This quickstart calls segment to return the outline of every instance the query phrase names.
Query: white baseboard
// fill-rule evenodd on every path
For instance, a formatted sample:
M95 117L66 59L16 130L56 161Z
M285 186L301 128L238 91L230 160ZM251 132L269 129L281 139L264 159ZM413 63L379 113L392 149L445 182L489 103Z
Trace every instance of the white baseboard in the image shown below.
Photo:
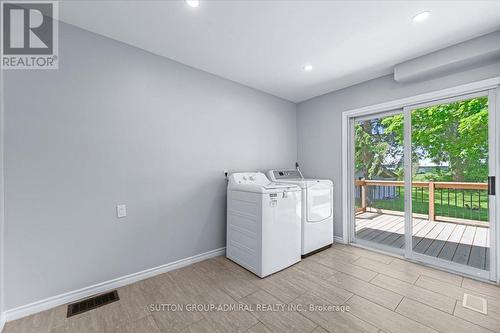
M343 241L343 237L339 236L334 236L334 242L337 243L345 244L344 239Z
M1 333L4 327L6 320L5 322L5 318L4 313L0 313L0 333Z
M68 303L76 301L87 297L114 289L148 278L170 271L193 264L194 263L225 254L225 247L217 249L159 266L121 277L80 289L55 296L5 311L5 315L3 316L3 321L10 321L43 311Z

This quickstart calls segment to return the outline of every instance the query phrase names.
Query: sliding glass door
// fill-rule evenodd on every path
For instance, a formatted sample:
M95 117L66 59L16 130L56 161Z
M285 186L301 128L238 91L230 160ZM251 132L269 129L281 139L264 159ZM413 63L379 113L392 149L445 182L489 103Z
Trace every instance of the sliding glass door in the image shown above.
M355 226L353 235L355 242L397 253L403 253L405 245L404 202L404 122L403 109L372 116L355 118L353 123L354 137L354 160Z
M490 267L490 234L491 216L490 197L488 191L488 177L493 174L494 165L492 157L494 153L489 141L490 122L489 93L485 92L408 107L405 111L407 129L405 149L408 153L405 163L407 173L406 177L407 209L411 223L408 227L408 232L411 236L411 248L407 249L407 255L415 259L459 271L488 278Z
M403 255L409 258L455 271L490 279L491 265L495 240L493 181L495 173L495 91L491 90L412 106L407 106L402 109L351 118L351 140L352 210L353 214L350 238L352 242L377 249Z

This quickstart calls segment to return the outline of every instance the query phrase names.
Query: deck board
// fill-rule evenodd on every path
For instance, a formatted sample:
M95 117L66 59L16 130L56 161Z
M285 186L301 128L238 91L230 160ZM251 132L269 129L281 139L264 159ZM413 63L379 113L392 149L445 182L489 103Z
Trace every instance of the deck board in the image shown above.
M362 238L364 239L368 239L370 238L372 233L377 231L380 230L385 230L385 226L393 220L397 218L398 217L392 217L384 219L379 222L371 224L370 225L365 227L361 230L357 231L357 235Z
M485 270L489 270L489 229L484 227L437 221L413 218L413 245L416 252ZM398 248L404 248L405 239L404 234L404 216L378 213L369 212L356 215L356 238L371 241L376 243Z
M414 246L414 250L419 253L425 253L429 247L432 243L437 237L439 235L446 225L444 224L436 223L436 225L430 230L428 234L423 237L418 244Z
M465 231L454 255L452 261L457 263L464 264L468 263L472 245L476 229L476 227L471 226L467 226Z
M386 238L381 241L381 245L382 244L393 246L391 245L397 241L397 240L402 238L404 241L404 227L403 218L401 218L400 222L401 222L399 227L396 231ZM422 220L415 220L413 221L414 225L414 230L420 229L420 225L424 223L424 221Z
M477 228L476 231L471 250L468 265L474 267L478 268L482 268L485 266L486 254L486 247L487 235L488 233L486 228Z
M395 226L399 225L401 222L400 223L397 219L391 221L384 225L381 229L375 230L370 234L368 240L370 240L374 241L379 237L386 238L389 234L389 230L390 230Z
M453 257L457 248L461 238L465 230L466 226L464 225L457 225L450 236L448 240L439 254L438 257L439 258L447 260L451 260Z
M445 226L438 236L434 239L429 247L425 252L425 254L430 256L437 257L448 240L456 226L456 224L452 224L450 223L445 225Z
M399 219L395 221L394 221L391 227L387 229L376 237L371 240L378 243L384 242L382 241L393 234L398 234L398 230L402 235L402 231L399 231L402 229L404 230L404 225Z

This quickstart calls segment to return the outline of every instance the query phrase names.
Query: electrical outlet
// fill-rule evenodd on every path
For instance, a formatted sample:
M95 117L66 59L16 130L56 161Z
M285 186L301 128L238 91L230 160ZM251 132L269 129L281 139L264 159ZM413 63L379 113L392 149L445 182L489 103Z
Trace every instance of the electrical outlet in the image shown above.
M117 214L117 218L121 218L126 217L127 213L126 210L126 206L125 204L121 204L116 206Z

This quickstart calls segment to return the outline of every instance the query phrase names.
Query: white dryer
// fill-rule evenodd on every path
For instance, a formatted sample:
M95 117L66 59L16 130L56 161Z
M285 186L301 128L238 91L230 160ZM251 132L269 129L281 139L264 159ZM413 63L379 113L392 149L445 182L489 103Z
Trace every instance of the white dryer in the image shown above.
M264 277L297 263L301 260L301 223L300 219L301 203L301 190L297 185L287 183L279 184L271 182L263 173L257 172L253 173L232 173L229 178L227 196L227 222L226 257L249 270L260 277Z
M289 183L297 185L302 189L302 210L301 223L302 227L301 246L301 254L304 256L320 251L325 248L330 247L333 243L334 224L333 223L333 184L331 180L315 179L304 179L298 170L290 169L292 170L269 170L268 175L270 180L281 183Z

